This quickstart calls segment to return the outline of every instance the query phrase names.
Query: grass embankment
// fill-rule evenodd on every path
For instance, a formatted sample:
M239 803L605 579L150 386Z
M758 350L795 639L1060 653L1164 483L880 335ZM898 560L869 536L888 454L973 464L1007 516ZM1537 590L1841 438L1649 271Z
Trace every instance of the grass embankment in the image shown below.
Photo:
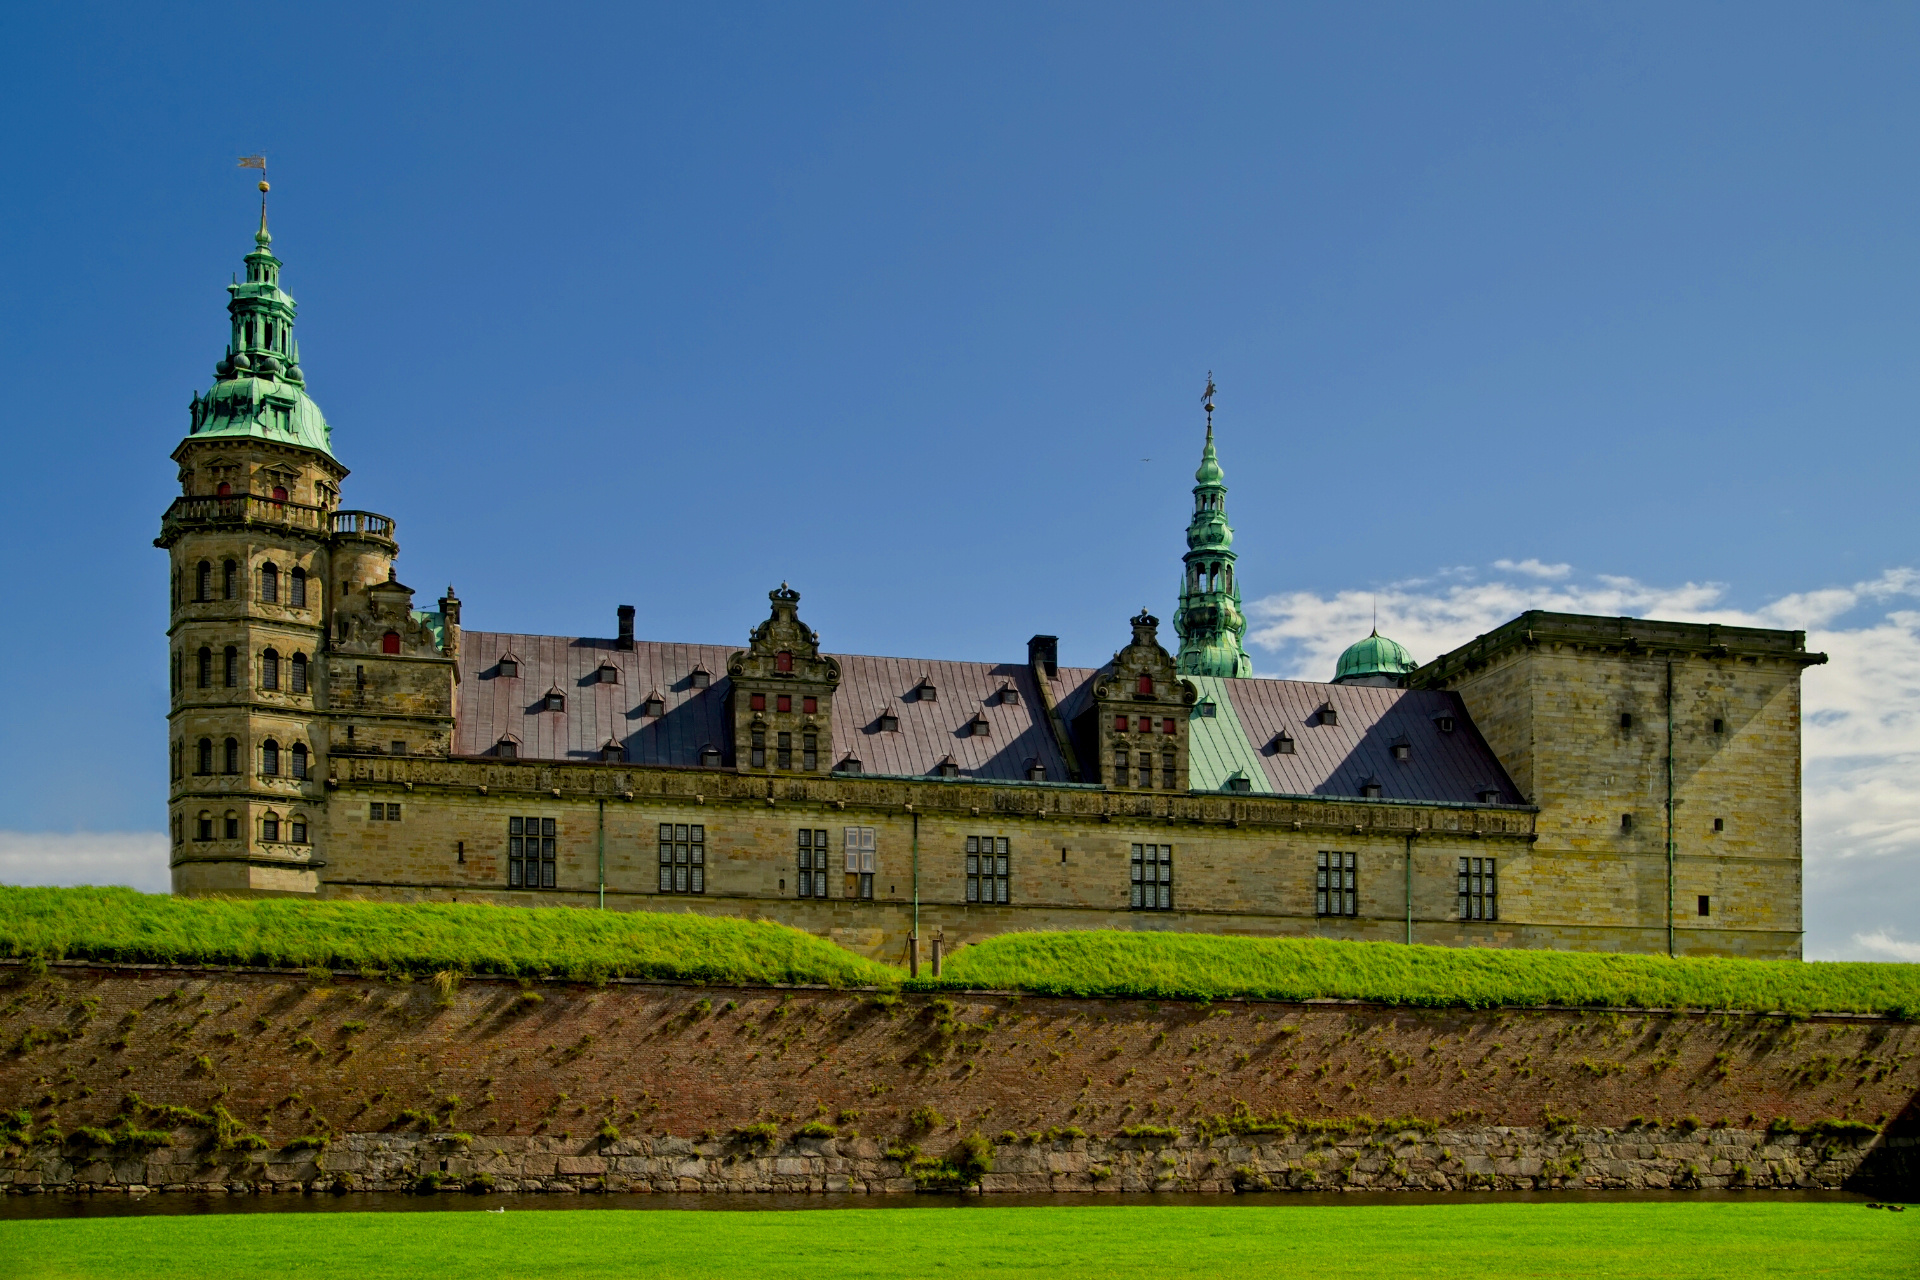
M1298 1206L1106 1206L747 1211L609 1210L397 1213L250 1213L0 1222L8 1276L216 1280L264 1275L383 1277L715 1277L886 1280L945 1275L1148 1277L1318 1275L1481 1279L1486 1276L1693 1278L1911 1277L1920 1240L1920 1215L1867 1210L1855 1203L1720 1202Z
M944 970L943 979L973 986L1075 996L1126 995L1198 1000L1239 996L1285 1000L1327 997L1430 1006L1586 1005L1752 1011L1888 1013L1909 1018L1920 1016L1920 965L1699 959L1514 949L1456 948L1302 939L1260 939L1191 934L1084 931L1006 934L960 950Z
M575 980L621 977L716 983L803 983L842 986L887 985L896 972L802 931L780 925L684 913L599 911L442 903L396 904L276 899L177 898L114 888L0 888L0 955L150 963L202 963L284 967L542 975Z
M573 980L624 977L709 983L892 986L904 982L901 969L867 960L819 938L787 926L678 912L609 911L435 903L407 904L175 898L125 889L0 888L0 955L93 960L537 975ZM998 988L1043 994L1209 1000L1239 996L1283 1000L1331 997L1438 1007L1571 1005L1752 1011L1884 1013L1920 1017L1920 965L1696 959L1121 931L1006 934L954 952L941 979L908 984L919 989Z

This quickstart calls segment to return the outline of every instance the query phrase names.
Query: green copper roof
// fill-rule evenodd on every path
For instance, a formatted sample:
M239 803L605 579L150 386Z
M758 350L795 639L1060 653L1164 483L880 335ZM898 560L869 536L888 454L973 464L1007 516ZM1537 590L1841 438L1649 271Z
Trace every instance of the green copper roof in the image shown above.
M1198 484L1206 486L1222 485L1224 481L1224 473L1219 464L1210 422L1209 423L1201 466L1196 470L1195 479Z
M1196 791L1217 791L1226 789L1228 781L1238 774L1248 779L1252 794L1271 794L1273 790L1259 756L1240 722L1223 679L1201 675L1187 677L1201 694L1189 717L1189 787ZM1204 712L1210 704L1214 712L1210 717Z
M1335 675L1335 681L1372 675L1402 676L1417 669L1418 665L1407 650L1396 642L1379 635L1376 629L1370 636L1348 647L1340 657Z
M1224 474L1219 464L1211 423L1212 404L1208 403L1207 435L1194 489L1194 512L1187 531L1188 550L1183 559L1183 576L1173 626L1181 641L1175 667L1183 674L1199 676L1242 677L1251 675L1251 663L1240 642L1247 625L1241 609L1241 596L1235 577L1235 554L1231 549L1233 534L1226 512Z
M331 456L330 426L306 390L293 331L297 304L279 285L280 261L272 254L263 205L261 224L254 237L256 248L245 256L246 279L229 284L230 341L215 370L216 383L205 397L195 394L190 409L190 437L251 437L308 448Z

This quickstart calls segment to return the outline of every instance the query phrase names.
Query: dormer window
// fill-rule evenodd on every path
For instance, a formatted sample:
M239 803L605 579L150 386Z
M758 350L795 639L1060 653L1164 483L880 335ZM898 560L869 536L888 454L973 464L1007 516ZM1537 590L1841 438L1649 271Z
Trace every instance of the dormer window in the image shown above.
M1409 761L1411 753L1410 742L1404 738L1398 738L1390 744L1390 751L1393 758L1397 761Z
M722 755L719 748L711 744L707 744L700 749L699 758L701 767L716 768L721 765Z
M609 661L604 661L597 669L597 682L601 684L617 684L619 680L619 669Z
M916 701L931 702L937 701L937 688L928 678L924 678L916 688Z
M793 673L793 657L790 651L781 650L775 656L774 669L776 673L789 674Z
M616 739L611 738L601 747L601 754L603 762L613 763L623 761L625 753L622 744Z
M1206 700L1197 704L1194 713L1198 718L1217 718L1217 706L1212 700Z
M664 714L664 701L661 695L656 691L648 694L642 705L642 712L645 717L658 717Z
M863 763L857 755L849 754L836 768L836 772L858 774L863 772Z
M949 755L944 757L935 767L933 772L936 776L944 778L957 778L959 774L959 768L953 756Z
M703 689L709 687L711 682L711 675L705 668L696 666L690 674L689 681L690 687L697 689Z
M1037 757L1029 760L1024 773L1028 781L1043 782L1047 779L1046 766Z
M1477 799L1482 803L1492 804L1501 802L1501 792L1498 787L1490 785L1482 788L1477 792Z
M544 698L542 710L561 712L565 710L566 701L564 693L556 686L548 691Z
M1382 794L1382 785L1378 779L1369 777L1360 784L1360 795L1364 798L1380 798Z
M899 731L899 719L896 713L889 710L883 712L876 723L880 732L894 733Z
M998 700L1002 705L1019 705L1019 691L1010 685L1003 685L999 691Z
M1442 714L1434 718L1435 727L1441 733L1445 734L1452 733L1455 727L1454 717L1448 714Z
M496 757L504 759L518 759L518 743L511 735L498 740L493 751Z
M497 664L496 673L499 678L517 678L520 673L520 662L513 654L507 654L500 657Z
M1338 725L1338 711L1330 701L1322 705L1318 713L1318 719L1321 726L1333 727Z
M1229 792L1240 793L1249 793L1251 789L1251 780L1241 771L1237 771L1228 778L1223 789Z
M990 736L991 731L990 724L986 717L982 714L977 716L968 724L969 736L978 737Z
M1282 754L1291 755L1296 753L1296 744L1294 739L1283 730L1273 740L1271 744L1272 750L1275 754Z

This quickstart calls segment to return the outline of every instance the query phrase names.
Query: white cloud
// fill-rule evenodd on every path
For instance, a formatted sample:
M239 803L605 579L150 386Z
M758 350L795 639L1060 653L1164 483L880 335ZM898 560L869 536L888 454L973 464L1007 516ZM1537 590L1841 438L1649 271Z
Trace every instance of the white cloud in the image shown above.
M1496 562L1494 569L1521 577L1482 581L1456 573L1323 597L1305 592L1272 596L1250 604L1251 642L1273 655L1282 676L1327 680L1345 646L1368 633L1377 606L1380 629L1423 661L1460 646L1531 608L1611 616L1622 615L1806 630L1808 648L1829 654L1829 665L1808 669L1804 682L1806 952L1811 958L1885 958L1894 953L1866 942L1893 938L1878 924L1920 918L1920 712L1920 609L1894 607L1920 598L1920 570L1897 567L1870 581L1787 595L1749 611L1727 606L1725 585L1711 582L1659 587L1612 574L1577 578L1569 567L1529 560Z
M1875 954L1875 958L1909 962L1920 962L1920 943L1896 939L1883 930L1868 934L1855 934L1852 939L1856 946L1865 951Z
M163 832L103 833L37 833L0 831L0 883L19 885L126 885L149 892L169 891L168 840Z
M1555 580L1567 577L1572 569L1572 565L1565 563L1546 564L1534 557L1518 562L1505 559L1494 561L1494 567L1502 571L1517 572L1538 578Z

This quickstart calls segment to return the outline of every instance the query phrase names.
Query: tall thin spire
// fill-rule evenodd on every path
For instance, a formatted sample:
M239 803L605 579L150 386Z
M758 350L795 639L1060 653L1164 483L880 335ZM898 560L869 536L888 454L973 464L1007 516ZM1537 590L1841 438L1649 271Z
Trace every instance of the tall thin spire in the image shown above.
M1234 677L1251 675L1251 662L1240 646L1246 627L1231 546L1233 532L1226 516L1224 472L1219 463L1212 422L1217 387L1209 370L1203 400L1207 427L1201 463L1195 474L1194 512L1187 531L1188 550L1173 625L1182 642L1175 664L1183 674Z

